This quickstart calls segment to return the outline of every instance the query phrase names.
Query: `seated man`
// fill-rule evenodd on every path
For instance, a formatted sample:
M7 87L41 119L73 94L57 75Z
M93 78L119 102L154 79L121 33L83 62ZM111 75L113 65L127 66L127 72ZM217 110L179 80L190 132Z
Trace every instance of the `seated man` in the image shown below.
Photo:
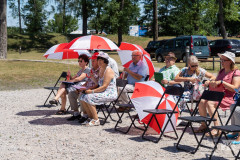
M165 56L165 60L166 66L165 66L159 70L160 71L158 72L163 74L163 80L161 82L166 88L168 84L169 85L179 84L179 82L175 82L174 80L176 76L180 71L178 67L175 65L175 61L178 59L174 56L176 55L172 52L169 52L167 56Z
M127 84L120 97L119 96L119 101L124 104L128 103L129 102L129 98L128 97L127 92L133 92L135 84L135 82L140 82L144 81L144 80L147 75L147 67L141 59L142 58L142 54L140 51L136 50L132 52L132 61L134 61L130 64L129 68L124 68L124 72L125 74L123 78L123 79L127 77L128 84ZM119 108L119 111L123 111L123 108ZM123 88L119 88L119 92L121 92L121 89Z
M73 111L73 116L67 119L68 121L72 121L78 118L80 123L84 122L87 118L86 113L82 108L80 105L80 110L83 111L83 117L81 117L81 116L78 109L78 104L77 99L78 99L80 94L79 93L78 91L74 92L70 92L68 95L69 100L71 108L74 112ZM92 67L90 72L92 72L89 74L93 74L93 75L97 80L99 76L99 68L97 60L97 55L95 54L89 59L92 59ZM88 74L87 77L88 78L86 82L83 86L86 86L86 89L93 89L98 87L98 84L97 84L93 81L92 80L89 76Z

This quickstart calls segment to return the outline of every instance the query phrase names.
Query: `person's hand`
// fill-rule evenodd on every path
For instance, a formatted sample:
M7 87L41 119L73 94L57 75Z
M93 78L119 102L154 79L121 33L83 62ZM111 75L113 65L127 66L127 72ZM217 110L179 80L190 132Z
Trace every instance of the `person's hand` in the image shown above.
M85 94L89 94L92 93L92 90L88 89L89 90L85 90Z
M199 82L199 80L197 78L191 77L189 81L193 84L197 82Z
M128 73L129 73L130 69L128 68L124 68L123 70Z
M209 86L213 87L211 88L216 88L218 85L217 81L211 81L209 84Z
M204 87L208 87L210 83L210 81L209 80L205 81L204 86Z
M162 84L167 84L169 81L165 79L164 79L162 80L161 81Z

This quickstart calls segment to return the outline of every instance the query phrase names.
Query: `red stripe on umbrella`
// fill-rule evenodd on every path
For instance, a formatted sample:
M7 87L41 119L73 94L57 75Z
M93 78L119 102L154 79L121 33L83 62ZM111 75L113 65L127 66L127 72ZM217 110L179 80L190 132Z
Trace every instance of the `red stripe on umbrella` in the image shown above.
M133 94L134 93L131 98L131 99L145 96L145 97L149 96L156 97L161 97L162 95L160 92L153 88L151 90L149 89L145 90L141 89L138 88L148 88L149 86L149 85L141 83L136 84L138 85L136 89L136 86L134 90ZM163 88L164 90L166 89L164 88Z

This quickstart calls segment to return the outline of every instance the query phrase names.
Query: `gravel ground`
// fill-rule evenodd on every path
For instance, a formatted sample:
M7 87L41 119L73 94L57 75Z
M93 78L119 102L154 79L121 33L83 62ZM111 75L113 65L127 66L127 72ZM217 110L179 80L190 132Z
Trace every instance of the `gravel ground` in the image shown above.
M0 105L1 109L0 116L0 125L1 129L0 134L0 160L13 159L33 159L37 160L54 159L128 159L150 159L206 159L210 153L211 149L200 147L197 153L193 155L185 152L177 151L174 145L177 143L177 140L170 139L165 137L157 144L143 140L141 137L142 131L135 129L131 129L127 135L114 131L115 122L111 121L103 126L88 127L79 125L77 121L71 122L65 121L70 115L59 116L54 114L59 107L43 107L43 104L49 92L49 91L42 89L32 89L30 90L4 91L0 91ZM215 154L214 159L234 159L228 147L222 144L220 144ZM184 137L182 143L196 146L195 140L189 129ZM203 144L213 146L212 142L208 139L204 139ZM177 127L177 131L180 137L183 127ZM240 146L232 146L235 151L239 150ZM125 122L130 118L124 117ZM155 134L152 130L148 133ZM125 126L126 122L121 125Z

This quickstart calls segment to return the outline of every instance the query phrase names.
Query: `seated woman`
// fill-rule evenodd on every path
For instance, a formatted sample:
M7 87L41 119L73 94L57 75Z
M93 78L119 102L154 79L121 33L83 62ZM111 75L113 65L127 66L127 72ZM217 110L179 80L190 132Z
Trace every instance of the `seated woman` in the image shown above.
M210 90L221 91L225 93L225 95L221 102L220 107L222 110L227 110L234 102L233 97L235 93L234 89L237 89L240 85L240 72L235 65L235 54L227 51L223 54L218 54L221 60L223 69L220 70L216 79L208 81L205 83L210 86L209 87ZM206 117L207 115L207 109L209 114L211 116L212 116L215 110L216 104L217 106L216 102L203 100L199 103L199 111L200 115ZM200 127L195 131L198 132L203 132L206 128L205 124L203 122ZM214 130L210 131L213 136L217 136L221 133L214 129ZM214 121L214 125L217 126L219 125L219 119L217 113L214 118L218 120ZM207 133L207 136L211 135Z
M90 68L88 66L89 61L89 57L87 55L83 54L78 57L78 59L79 67L81 68L77 74L73 77L71 77L70 74L70 72L68 72L69 77L70 76L70 80L66 80L69 82L73 82L75 86L76 85L81 85L85 82L87 78L86 75L90 72ZM56 104L57 106L59 98L61 97L62 102L60 110L55 114L59 115L67 113L66 112L65 105L66 107L66 97L67 93L71 92L75 92L76 90L77 89L73 87L73 84L71 84L61 83L60 87L54 99L50 100L49 103L52 104Z
M207 77L208 78L211 80L215 79L215 76L208 72L204 69L199 67L198 59L196 56L192 55L188 58L188 67L186 67L182 68L175 78L174 81L179 82L184 82L184 98L181 100L180 105L180 109L184 107L185 103L191 100L193 93L193 86L197 83L202 82L203 78Z
M100 68L99 73L99 78L98 82L99 86L98 88L92 90L90 89L86 90L80 97L80 101L81 105L84 109L90 119L81 124L85 124L89 126L93 126L100 125L100 121L99 121L95 105L100 105L105 103L106 102L112 101L116 99L117 97L117 93L116 80L114 76L114 72L108 65L109 60L108 62L109 57L107 53L101 52L98 56L97 58L98 64Z

